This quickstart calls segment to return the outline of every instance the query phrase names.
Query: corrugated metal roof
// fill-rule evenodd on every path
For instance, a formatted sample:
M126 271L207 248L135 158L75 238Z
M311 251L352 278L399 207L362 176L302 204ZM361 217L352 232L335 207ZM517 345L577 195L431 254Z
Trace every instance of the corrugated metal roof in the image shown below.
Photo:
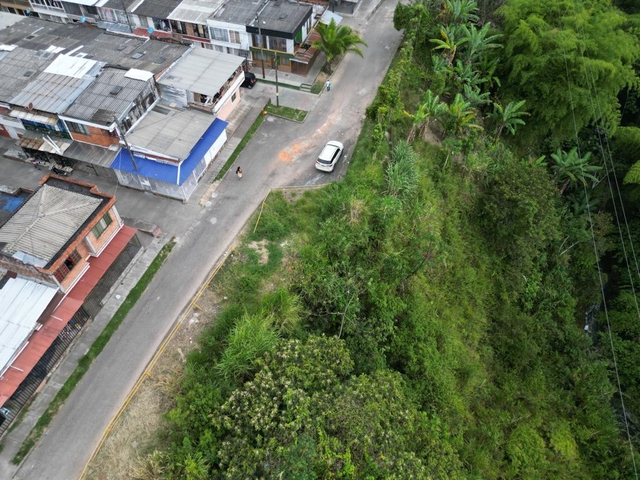
M46 73L68 76L80 79L84 77L96 66L97 62L89 59L61 54L56 57L47 67L44 71Z
M181 0L145 0L131 12L136 15L143 16L162 19L167 19L171 13L181 2Z
M53 56L44 56L39 52L18 47L9 52L0 59L0 84L2 87L0 90L0 101L7 102L20 91L28 82L37 77L53 60Z
M57 289L28 280L20 278L9 278L6 283L0 290L0 331L0 372L3 372L32 332L38 320L56 293Z
M88 58L127 68L133 68L150 71L157 74L163 71L190 48L180 44L110 33L98 28L93 28L78 24L61 24L32 17L21 17L23 20L0 31L0 44L14 44L30 50L46 50L52 46L63 48L62 53L74 52L73 56ZM143 52L142 56L134 55ZM116 5L117 10L122 9Z
M220 8L224 2L224 0L183 0L173 11L167 18L171 20L175 20L206 25L208 17L215 13Z
M193 109L178 110L162 105L151 110L126 137L128 141L133 147L138 147L149 152L156 152L160 155L167 155L178 160L184 160L189 154L193 147L210 126L215 119L212 115Z
M57 64L56 68L49 68L40 74L23 88L21 92L14 96L9 102L29 109L33 109L51 113L63 113L74 101L91 83L98 75L104 63L84 60L84 59L59 55L53 63ZM75 76L69 76L65 74L49 72L60 72L64 64L69 67L68 73Z
M16 118L32 121L49 125L56 125L58 121L58 117L56 115L52 115L41 112L34 112L19 108L15 108L10 111L9 116Z
M216 95L238 68L246 60L242 57L200 48L196 48L191 51L165 74L161 78L158 83L193 92L204 94L210 96Z
M219 119L215 119L201 137L191 150L189 156L179 165L172 165L161 163L134 154L136 166L132 164L129 152L123 149L119 152L111 166L111 168L153 179L174 185L182 185L212 146L215 142L219 141L220 137L224 136L220 143L220 149L226 139L226 127L228 123Z
M63 154L72 143L73 141L54 137L45 138L45 134L39 134L31 131L28 135L25 135L19 140L18 145L23 148L27 148L39 151L61 155Z
M34 257L46 263L54 257L94 212L102 202L101 198L92 197L45 184L38 189L34 194L0 229L0 241L7 244L1 249L6 254L13 255L18 251Z
M81 142L74 141L64 154L65 157L81 161L87 163L108 168L113 161L119 149L119 145L113 150Z
M258 2L248 2L245 0L229 0L223 7L216 12L212 18L221 21L244 26L252 22L255 18L257 13L262 7L262 3Z
M25 348L12 363L15 368L8 369L0 379L0 407L13 394L57 337L73 316L79 309L88 295L125 247L136 232L132 227L123 226L99 257L90 257L88 261L90 267L78 282L46 321L41 329L34 332Z
M102 72L77 98L71 106L65 110L64 117L71 117L104 125L111 125L114 121L114 116L120 117L124 113L129 111L132 103L146 88L147 82L126 77L127 71L119 69L106 67Z

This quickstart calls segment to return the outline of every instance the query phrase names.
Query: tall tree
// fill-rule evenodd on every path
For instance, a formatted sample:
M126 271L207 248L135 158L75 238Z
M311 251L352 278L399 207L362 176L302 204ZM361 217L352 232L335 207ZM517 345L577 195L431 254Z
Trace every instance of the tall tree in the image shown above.
M368 46L359 36L353 33L351 28L347 26L338 26L333 18L329 24L319 23L316 28L317 31L320 36L320 40L313 42L313 47L325 53L327 59L327 63L330 67L332 60L337 56L347 52L353 52L362 57L363 53L359 46L360 45Z
M638 82L632 66L640 56L640 44L637 36L625 30L626 17L607 0L592 0L581 2L570 0L509 0L500 10L504 34L505 58L501 65L501 75L507 98L526 99L532 115L528 130L533 135L550 134L560 141L575 136L575 128L579 130L593 122L602 120L607 126L616 127L619 114L618 94L624 88Z

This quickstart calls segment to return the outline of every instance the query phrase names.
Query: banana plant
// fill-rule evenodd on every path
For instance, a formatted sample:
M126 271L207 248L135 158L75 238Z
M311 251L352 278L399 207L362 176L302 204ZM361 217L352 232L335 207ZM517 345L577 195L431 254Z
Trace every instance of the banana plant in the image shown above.
M494 140L497 141L505 128L513 135L515 135L517 125L526 125L522 117L530 114L527 112L520 110L525 103L525 99L520 101L515 103L510 102L504 107L499 103L494 103L493 107L493 111L489 116L496 127Z

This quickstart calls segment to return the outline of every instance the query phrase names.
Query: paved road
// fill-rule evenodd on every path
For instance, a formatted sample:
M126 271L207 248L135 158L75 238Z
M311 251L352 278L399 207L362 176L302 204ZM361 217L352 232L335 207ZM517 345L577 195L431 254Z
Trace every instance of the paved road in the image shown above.
M365 108L372 101L400 40L400 35L392 29L392 13L396 0L385 0L367 24L360 24L361 34L369 46L365 51L365 60L353 55L347 56L333 76L331 92L324 92L304 125L270 117L259 130L238 160L245 173L241 181L231 174L222 181L212 196L210 204L203 209L182 237L164 266L56 417L47 434L25 461L13 478L39 480L55 479L66 480L78 478L107 425L185 306L271 188L280 186L320 183L337 176L338 172L328 175L316 172L313 166L315 157L327 139L339 139L347 145L348 159L360 129Z

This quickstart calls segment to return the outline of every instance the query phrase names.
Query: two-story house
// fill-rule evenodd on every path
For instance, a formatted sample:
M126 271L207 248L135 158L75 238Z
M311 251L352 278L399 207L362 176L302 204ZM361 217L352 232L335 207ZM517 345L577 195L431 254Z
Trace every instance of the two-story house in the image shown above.
M76 332L69 332L68 325L89 295L135 234L135 229L124 226L115 206L115 197L98 191L94 185L47 175L41 182L41 186L0 226L0 304L9 307L0 309L0 407L5 405L27 378L43 356L47 355L53 346ZM13 417L17 414L15 403L11 407Z

